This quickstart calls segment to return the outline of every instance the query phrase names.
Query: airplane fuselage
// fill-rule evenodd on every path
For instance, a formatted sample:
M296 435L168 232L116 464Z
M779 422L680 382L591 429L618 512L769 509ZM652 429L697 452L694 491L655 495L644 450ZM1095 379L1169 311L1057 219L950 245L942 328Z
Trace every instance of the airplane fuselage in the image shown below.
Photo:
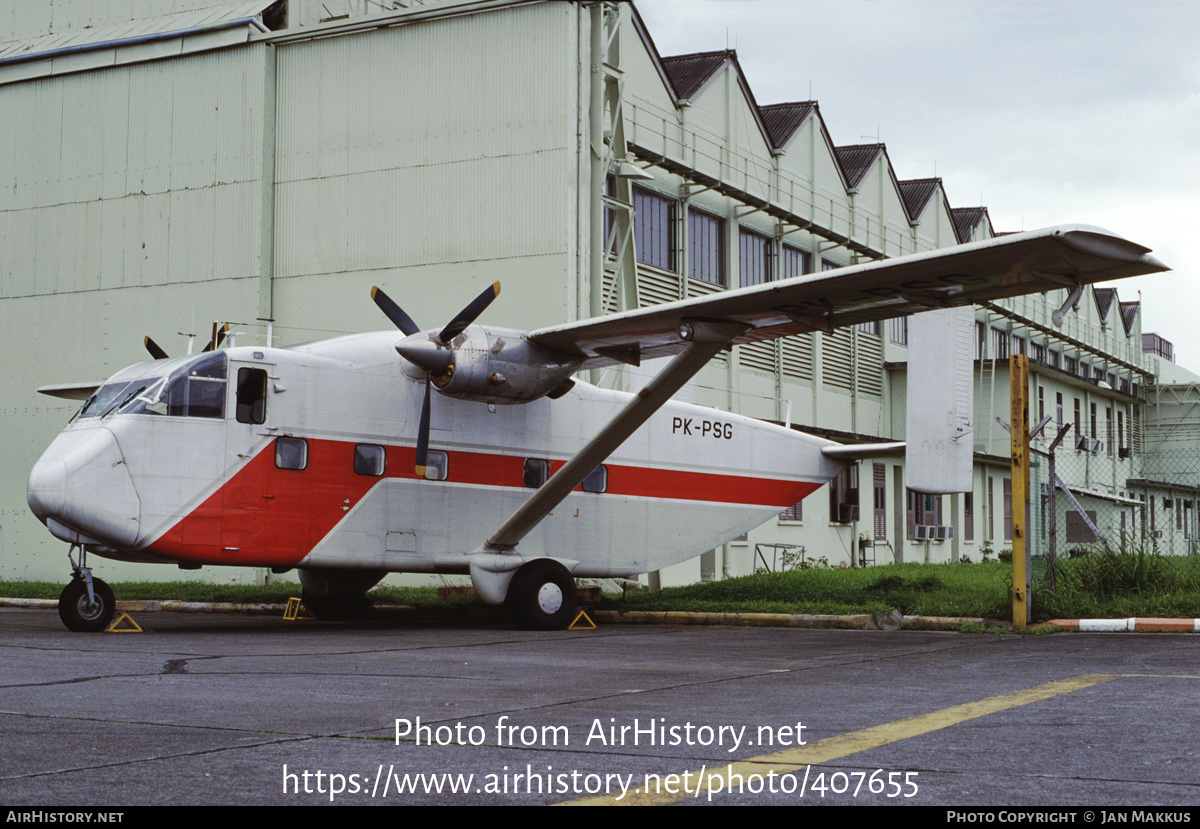
M518 405L488 404L433 394L430 438L432 481L413 473L422 383L407 376L395 354L396 333L380 331L283 349L240 347L134 366L115 375L44 453L29 478L29 505L56 536L116 559L306 569L467 573L472 550L629 401L630 395L580 383L558 400L543 398ZM691 558L755 527L827 482L843 467L819 451L829 442L774 425L700 406L671 402L660 409L522 541L515 553L525 560L547 557L561 560L574 577L634 576Z

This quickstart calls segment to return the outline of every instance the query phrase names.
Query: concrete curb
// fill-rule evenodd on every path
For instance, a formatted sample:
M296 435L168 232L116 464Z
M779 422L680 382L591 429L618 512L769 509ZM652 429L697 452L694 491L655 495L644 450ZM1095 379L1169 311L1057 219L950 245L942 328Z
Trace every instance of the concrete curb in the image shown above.
M1152 632L1200 632L1200 619L1184 619L1149 617L1135 617L1124 619L1056 619L1048 621L1043 625L1053 625L1068 631L1095 632L1118 632L1129 631Z
M839 628L863 630L896 630L902 627L932 630L958 629L967 624L1012 631L1010 622L970 617L903 616L896 612L883 616L867 614L849 615L807 614L588 610L588 616L598 623L616 624L737 626L804 628ZM1200 632L1200 619L1182 619L1147 617L1124 619L1055 619L1032 626L1030 630L1053 626L1065 631L1094 632ZM117 610L123 612L153 612L240 613L256 615L283 614L284 604L245 604L179 601L175 600L130 600L117 602ZM57 608L57 599L0 598L0 607L8 607L53 610ZM406 606L382 605L376 608L390 613L414 609Z

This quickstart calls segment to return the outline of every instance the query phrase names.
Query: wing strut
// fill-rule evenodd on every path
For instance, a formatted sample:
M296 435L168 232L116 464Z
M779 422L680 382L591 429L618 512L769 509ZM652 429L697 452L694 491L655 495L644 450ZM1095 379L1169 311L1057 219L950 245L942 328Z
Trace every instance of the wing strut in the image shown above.
M679 335L688 345L569 461L562 467L489 538L480 553L509 553L601 463L660 408L715 355L751 327L745 323L686 319L680 326ZM498 569L506 570L513 566L508 562ZM480 561L484 569L492 569L487 563Z

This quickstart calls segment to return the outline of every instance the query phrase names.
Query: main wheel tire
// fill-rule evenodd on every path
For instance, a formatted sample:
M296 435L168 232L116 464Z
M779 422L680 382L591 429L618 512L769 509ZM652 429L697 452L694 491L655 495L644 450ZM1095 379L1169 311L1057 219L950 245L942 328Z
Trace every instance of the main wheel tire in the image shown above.
M565 628L573 619L576 612L576 588L574 580L564 566L550 559L540 559L528 563L521 567L513 577L505 602L521 628L533 630L548 630Z
M371 603L365 594L361 594L345 596L329 596L323 597L315 596L305 591L302 595L302 602L317 619L325 621L350 621L364 619L370 615Z
M68 629L78 632L97 632L107 630L115 614L115 601L113 592L106 582L96 578L92 579L94 602L89 601L87 585L83 579L74 578L64 589L60 595L58 606L58 612L61 620Z

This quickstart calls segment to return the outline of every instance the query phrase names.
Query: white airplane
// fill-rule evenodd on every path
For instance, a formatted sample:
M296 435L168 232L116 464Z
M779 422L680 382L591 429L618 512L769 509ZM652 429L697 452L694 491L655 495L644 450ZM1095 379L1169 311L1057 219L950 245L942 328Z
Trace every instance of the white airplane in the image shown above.
M900 444L845 447L770 423L669 399L716 353L739 344L1018 295L1167 270L1146 248L1095 228L1071 226L1029 232L530 331L504 329L474 323L500 290L490 286L444 328L422 329L378 288L371 296L400 331L357 334L292 347L221 347L217 333L202 354L171 359L147 337L154 362L136 363L102 383L42 387L39 392L88 400L34 466L28 482L27 503L54 536L68 543L73 578L60 597L59 615L71 630L103 630L114 615L113 591L90 571L87 555L192 568L221 564L298 570L306 605L320 618L344 618L363 609L366 591L389 572L467 573L484 602L507 605L522 626L547 629L567 625L575 614L575 577L634 577L696 556L752 529L834 478L851 459L895 451ZM572 378L580 370L671 355L675 357L637 395L602 389Z

